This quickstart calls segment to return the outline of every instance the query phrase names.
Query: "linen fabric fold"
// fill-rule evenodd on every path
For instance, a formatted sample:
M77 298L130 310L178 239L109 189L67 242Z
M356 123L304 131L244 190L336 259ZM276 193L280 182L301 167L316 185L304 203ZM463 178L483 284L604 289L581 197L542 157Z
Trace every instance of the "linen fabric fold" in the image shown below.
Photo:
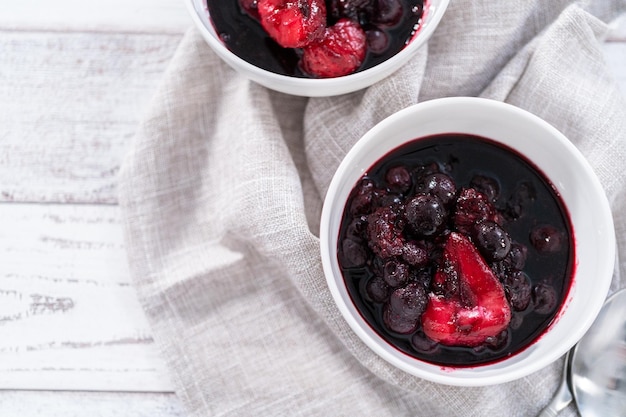
M422 380L394 368L367 348L349 328L333 302L322 271L318 235L320 213L325 192L340 161L361 135L387 116L410 105L437 97L478 96L504 101L537 114L563 132L585 155L603 184L612 207L623 267L626 256L626 174L622 168L626 155L626 101L604 61L601 46L608 29L607 23L626 11L626 1L483 1L452 0L439 28L414 59L396 73L368 89L332 98L302 98L270 91L242 77L217 58L194 28L186 33L137 132L120 172L119 197L132 279L179 395L190 416L490 416L534 416L549 402L561 378L561 360L525 378L505 384L475 388L450 387ZM624 279L614 278L611 291L625 286ZM569 406L562 416L576 416L575 406Z

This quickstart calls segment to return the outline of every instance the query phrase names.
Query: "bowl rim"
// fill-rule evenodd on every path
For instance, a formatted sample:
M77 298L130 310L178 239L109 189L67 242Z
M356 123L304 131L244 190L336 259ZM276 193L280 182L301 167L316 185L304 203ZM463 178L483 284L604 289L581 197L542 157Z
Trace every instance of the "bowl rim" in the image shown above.
M446 97L427 101L412 105L391 115L374 126L357 141L342 160L332 179L325 197L320 222L320 246L323 270L330 292L341 314L358 337L372 350L386 361L412 375L438 383L461 386L483 386L507 382L521 378L541 369L556 360L574 346L591 325L599 312L609 291L616 259L615 242L615 232L611 210L602 185L582 153L559 131L547 122L535 115L516 106L490 99L470 97ZM534 124L558 141L563 150L575 158L575 162L585 173L585 177L592 183L599 210L598 219L605 248L605 260L612 260L604 263L594 260L599 266L596 276L603 278L593 285L598 288L593 298L586 294L588 313L575 329L570 329L558 346L540 357L534 356L537 349L537 342L510 357L522 362L532 356L533 361L522 366L508 359L494 363L470 367L455 368L432 364L416 359L393 348L372 330L349 299L336 257L336 244L338 231L330 227L338 203L342 211L346 200L337 203L337 197L345 177L357 167L354 160L367 149L369 143L388 128L419 113L445 112L447 118L454 117L453 109L469 108L481 108L487 115L495 111L504 112ZM578 271L575 271L569 293L549 331L541 339L559 326L560 319L569 308L578 289ZM579 245L575 235L576 253ZM560 184L553 184L559 192ZM575 259L577 270L579 265L579 259ZM402 143L413 139L407 137ZM364 167L360 175L369 167ZM499 142L498 138L490 138ZM400 145L387 148L393 149Z
M233 53L211 33L209 12L205 0L185 0L186 6L193 22L211 48L228 64L234 69L256 82L268 88L288 94L310 97L321 97L338 95L357 91L382 80L396 71L409 60L430 37L438 26L446 11L450 0L429 0L426 18L419 31L402 50L388 59L368 69L340 77L326 78L302 78L274 73L251 64ZM196 3L203 4L202 10L196 9ZM205 12L206 20L199 15Z

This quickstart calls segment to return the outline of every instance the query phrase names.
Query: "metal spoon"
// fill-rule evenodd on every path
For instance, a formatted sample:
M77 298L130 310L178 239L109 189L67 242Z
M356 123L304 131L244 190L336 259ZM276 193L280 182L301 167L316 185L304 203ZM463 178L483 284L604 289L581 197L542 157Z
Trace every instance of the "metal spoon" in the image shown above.
M539 417L554 417L570 403L574 400L582 417L626 416L626 290L621 290L609 297L589 330L575 347L566 355L562 382L552 401L540 413Z

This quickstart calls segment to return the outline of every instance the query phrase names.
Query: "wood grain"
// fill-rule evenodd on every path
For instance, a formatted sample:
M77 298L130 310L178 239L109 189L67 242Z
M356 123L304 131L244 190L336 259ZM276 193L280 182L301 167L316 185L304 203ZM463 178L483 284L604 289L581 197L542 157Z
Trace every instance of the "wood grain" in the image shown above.
M43 389L169 392L173 390L169 376L152 339L149 326L131 285L117 206L64 204L0 204L0 213L4 226L0 230L0 256L2 263L0 274L0 389Z
M173 387L130 282L117 204L117 174L123 157L144 111L185 31L191 24L183 0L112 0L105 2L23 0L0 2L0 219L4 220L0 233L0 390L0 411L0 416L183 416L177 397L170 394L129 394L118 391L172 391ZM607 61L626 95L626 17L617 22L605 45ZM72 390L84 392L10 391L15 390ZM83 390L116 392L87 392Z
M174 394L136 393L79 392L19 391L2 391L0 395L0 415L7 417L21 416L26 417L154 417L182 417L186 415L180 402Z
M0 201L39 202L117 203L116 177L123 155L133 136L139 120L183 35L115 34L0 32L0 146Z
M191 20L185 7L183 0L111 0L95 2L90 2L78 0L57 0L53 2L48 2L41 0L0 1L0 29L26 31L82 31L146 33L172 33L179 34L192 25Z

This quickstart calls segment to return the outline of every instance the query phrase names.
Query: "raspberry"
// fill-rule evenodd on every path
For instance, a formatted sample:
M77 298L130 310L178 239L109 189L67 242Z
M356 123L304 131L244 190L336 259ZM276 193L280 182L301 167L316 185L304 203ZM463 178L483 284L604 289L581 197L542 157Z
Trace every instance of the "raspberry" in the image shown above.
M453 220L457 230L469 235L474 235L476 223L477 224L487 219L499 224L502 222L498 218L498 214L496 209L487 196L471 187L462 189L456 202L456 207Z
M326 6L324 0L258 0L257 6L261 24L267 33L281 46L287 48L301 48L311 43L324 34L326 23Z
M303 71L313 76L320 77L337 77L349 74L357 70L364 61L366 53L366 37L365 33L358 23L344 18L325 30L324 35L318 40L304 47L301 63Z
M410 265L417 267L425 267L429 261L428 256L428 252L426 248L418 243L414 241L408 241L403 248L402 259Z
M376 255L384 259L403 255L403 248L405 241L403 234L404 222L391 207L381 207L368 216L367 234L369 246Z

